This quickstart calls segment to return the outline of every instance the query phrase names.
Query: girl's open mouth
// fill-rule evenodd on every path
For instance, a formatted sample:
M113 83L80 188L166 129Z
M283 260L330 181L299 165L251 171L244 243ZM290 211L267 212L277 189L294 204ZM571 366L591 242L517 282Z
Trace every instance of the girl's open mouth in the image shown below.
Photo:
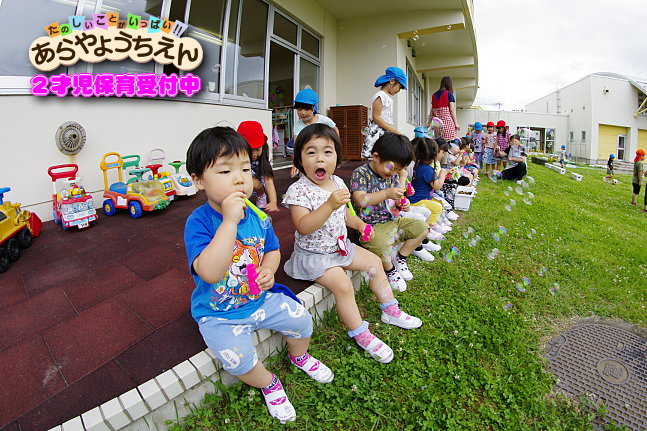
M322 181L326 179L327 175L326 169L320 168L316 170L314 174L316 180L318 181Z

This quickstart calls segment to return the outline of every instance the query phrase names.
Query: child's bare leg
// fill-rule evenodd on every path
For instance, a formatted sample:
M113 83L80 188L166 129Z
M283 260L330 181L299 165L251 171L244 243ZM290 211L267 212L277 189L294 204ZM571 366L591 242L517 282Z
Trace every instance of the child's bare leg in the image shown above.
M381 270L382 262L377 255L363 248L357 247L353 261L346 269L365 272L369 273L369 286L376 296L381 304L392 300L394 297L392 289L384 271Z
M294 338L286 337L286 341L288 346L288 351L291 356L296 357L301 356L307 352L309 345L310 341L310 337L304 338Z
M256 388L263 388L267 386L271 383L273 378L273 374L267 370L264 366L259 360L252 370L245 374L235 376L240 380L249 385Z
M335 297L338 314L349 330L357 328L361 325L362 321L355 299L353 286L351 281L341 267L334 267L327 270L324 275L315 280L318 283L329 289Z

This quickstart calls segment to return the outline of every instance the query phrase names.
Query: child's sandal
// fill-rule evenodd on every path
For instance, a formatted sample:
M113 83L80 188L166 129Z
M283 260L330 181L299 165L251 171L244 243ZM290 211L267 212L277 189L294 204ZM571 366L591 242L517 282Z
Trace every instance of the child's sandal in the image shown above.
M390 347L380 340L379 338L375 337L364 350L366 350L370 354L372 358L381 363L387 363L391 362L394 356L393 351Z

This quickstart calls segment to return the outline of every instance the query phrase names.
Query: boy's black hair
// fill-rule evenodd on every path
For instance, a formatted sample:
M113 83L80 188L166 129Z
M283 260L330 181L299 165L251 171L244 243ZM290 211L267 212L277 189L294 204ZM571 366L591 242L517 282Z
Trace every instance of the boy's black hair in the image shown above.
M520 136L517 134L510 136L509 140L515 139L520 142L521 142Z
M188 173L199 178L203 175L204 171L214 164L219 157L228 157L239 154L246 155L251 159L251 148L245 139L231 127L224 127L218 126L203 130L194 139L187 150L186 163L186 168Z
M304 173L302 162L302 155L301 153L304 147L309 141L318 137L328 139L333 142L337 158L336 166L340 165L342 158L340 138L336 131L326 124L316 123L306 126L297 136L294 146L294 155L293 161L294 165L300 172Z
M372 150L373 153L377 153L381 161L391 161L398 164L401 167L407 167L413 158L413 154L411 142L405 135L401 135L390 132L385 132L375 143Z
M273 178L274 176L273 169L269 159L269 146L266 142L262 147L261 154L258 159L259 165L258 172L257 172L259 179L263 177L268 177Z
M448 147L447 143L445 139L441 137L436 137L435 140L439 148L439 149L443 149L443 151L447 152L447 148L446 147ZM441 148L441 147L445 147L445 148Z
M300 102L294 102L293 108L296 109L314 110L314 105L309 104Z

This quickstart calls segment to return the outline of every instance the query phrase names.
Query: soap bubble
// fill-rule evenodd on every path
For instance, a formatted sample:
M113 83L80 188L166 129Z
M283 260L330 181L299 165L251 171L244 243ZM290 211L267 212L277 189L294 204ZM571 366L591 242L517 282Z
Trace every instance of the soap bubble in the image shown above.
M467 231L464 232L463 235L466 239L470 236L470 234L474 232L474 229L472 227L468 227Z
M493 260L499 255L499 251L497 248L493 248L487 255L487 256L489 260Z
M492 234L493 239L496 241L500 241L507 232L507 231L503 226L499 226L498 230Z
M506 228L502 226L500 226L499 225L498 230L501 235L505 235L507 232Z
M386 44L384 44L380 47L383 49L386 48Z
M529 286L530 284L530 279L527 277L522 277L522 282L524 286Z
M459 249L455 246L449 250L445 253L444 258L447 263L451 263L458 257L460 253Z
M532 192L528 192L527 194L528 198L533 199L535 198L535 196Z
M538 271L538 275L541 276L545 275L547 272L547 268L544 266L542 266Z
M366 217L368 217L371 215L372 211L372 207L370 206L368 207L362 208L361 213L363 215Z
M365 281L370 281L377 273L377 271L375 267L370 267L367 271L363 273Z
M507 311L508 310L510 310L513 306L509 301L505 303L504 302L503 309Z
M415 41L418 41L419 40L419 36L416 34L415 34L412 39Z
M524 193L523 188L519 186L518 185L515 189L515 192L520 195L523 195Z
M526 179L527 180L529 184L533 184L535 183L535 179L533 177L529 176L527 176Z
M477 244L481 239L482 238L478 235L477 235L472 239L470 240L469 245L471 247L475 247Z
M360 203L361 207L368 207L369 197L365 195L361 200Z
M504 205L504 209L509 212L513 211L512 210L512 208L509 204L505 204L507 205Z
M512 199L511 198L509 203L511 206L515 206L516 205L516 201Z
M550 294L554 296L560 288L559 284L557 283L553 283L553 284L549 289Z
M521 186L524 188L528 188L529 186L529 184L522 180L521 181Z
M506 196L510 196L510 191L506 190L504 192L505 197Z
M524 283L517 282L515 285L515 287L519 292L524 293L526 292L526 290L523 284Z
M524 203L528 205L532 205L532 204L531 200L526 197L523 200Z
M367 127L364 127L363 129L362 127L361 134L365 136L369 135L369 130L371 130Z
M272 220L270 216L269 215L264 219L266 220L261 220L260 224L262 228L266 230L272 227Z
M536 231L533 227L527 234L527 237L531 239L535 236L537 232Z
M221 65L220 64L216 64L212 67L212 71L215 73L219 73L221 69Z
M489 177L491 181L496 183L498 181L498 177L496 175L492 174L490 174Z

